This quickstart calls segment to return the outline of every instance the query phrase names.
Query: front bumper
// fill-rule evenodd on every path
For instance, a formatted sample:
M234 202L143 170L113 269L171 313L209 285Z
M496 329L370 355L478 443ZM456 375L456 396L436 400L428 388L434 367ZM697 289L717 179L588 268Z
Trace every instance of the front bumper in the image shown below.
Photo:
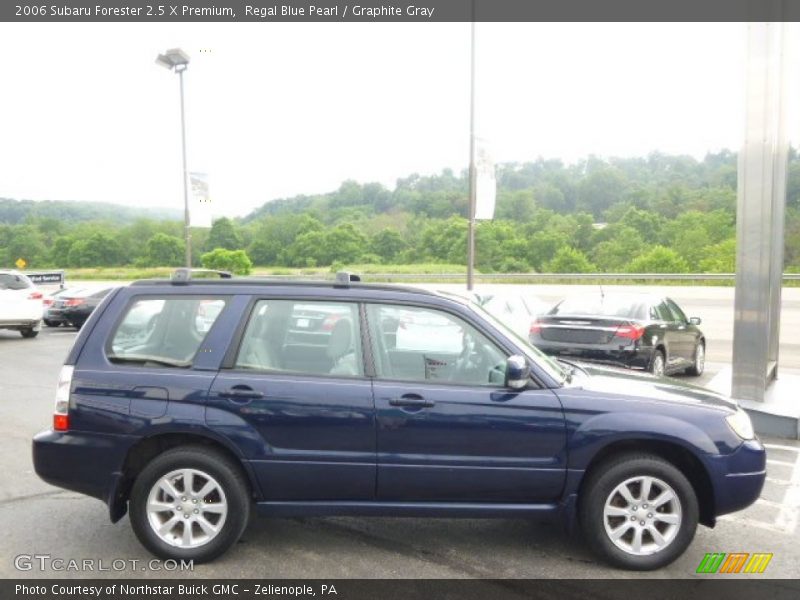
M113 508L117 488L128 451L138 438L130 436L111 435L89 432L62 432L47 430L36 435L33 439L32 451L34 468L38 476L49 484L97 498Z
M754 503L760 495L766 478L766 450L758 439L743 442L732 454L708 457L711 463L709 471L714 491L715 514L718 516L744 509Z

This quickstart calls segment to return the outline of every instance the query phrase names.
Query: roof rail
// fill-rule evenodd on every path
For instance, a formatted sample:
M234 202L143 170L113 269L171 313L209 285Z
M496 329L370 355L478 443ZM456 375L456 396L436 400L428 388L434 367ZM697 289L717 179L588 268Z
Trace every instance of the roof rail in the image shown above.
M185 284L192 280L192 274L199 274L203 273L212 274L216 274L223 279L228 279L232 278L232 274L227 271L207 269L178 268L173 273L171 277L172 284Z
M334 287L341 288L349 288L351 282L360 282L361 278L359 275L344 271L336 272Z

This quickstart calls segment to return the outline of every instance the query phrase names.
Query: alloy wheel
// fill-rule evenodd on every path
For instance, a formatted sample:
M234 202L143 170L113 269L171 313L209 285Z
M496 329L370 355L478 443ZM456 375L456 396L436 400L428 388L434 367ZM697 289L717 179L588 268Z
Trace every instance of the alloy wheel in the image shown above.
M651 476L640 476L627 479L612 490L605 502L603 513L604 526L607 535L614 545L626 553L637 556L652 555L665 549L673 542L679 533L682 521L682 512L680 499L674 489L661 479Z
M196 469L180 469L168 473L157 480L149 493L146 510L149 524L158 537L167 544L182 548L193 548L205 545L216 537L223 528L227 516L228 506L224 490L218 482L208 474Z

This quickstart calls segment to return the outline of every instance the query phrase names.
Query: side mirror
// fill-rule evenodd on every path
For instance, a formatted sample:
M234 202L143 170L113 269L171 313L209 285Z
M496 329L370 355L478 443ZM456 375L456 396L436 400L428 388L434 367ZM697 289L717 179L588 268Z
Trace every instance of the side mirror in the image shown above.
M519 355L513 355L506 360L505 387L516 390L524 389L529 384L530 376L530 368L525 358Z
M702 323L702 319L697 317L691 317L689 320L690 323L694 325L699 325Z

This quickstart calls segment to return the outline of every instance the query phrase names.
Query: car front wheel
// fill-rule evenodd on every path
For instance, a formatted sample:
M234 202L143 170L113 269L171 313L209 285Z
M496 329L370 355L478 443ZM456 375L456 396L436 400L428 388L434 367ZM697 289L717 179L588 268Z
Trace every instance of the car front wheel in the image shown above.
M36 337L39 333L38 329L31 328L27 328L25 329L21 329L20 332L23 338L32 338Z
M151 461L136 479L130 497L131 523L137 537L146 548L160 558L204 562L212 560L223 553L240 538L248 522L250 510L250 501L247 482L240 468L232 460L213 450L197 446L168 450Z
M699 511L696 494L687 478L671 464L656 456L643 454L628 454L603 464L602 468L594 469L582 489L579 504L579 517L583 531L591 548L612 565L632 570L651 570L665 566L681 555L692 541L697 527Z

